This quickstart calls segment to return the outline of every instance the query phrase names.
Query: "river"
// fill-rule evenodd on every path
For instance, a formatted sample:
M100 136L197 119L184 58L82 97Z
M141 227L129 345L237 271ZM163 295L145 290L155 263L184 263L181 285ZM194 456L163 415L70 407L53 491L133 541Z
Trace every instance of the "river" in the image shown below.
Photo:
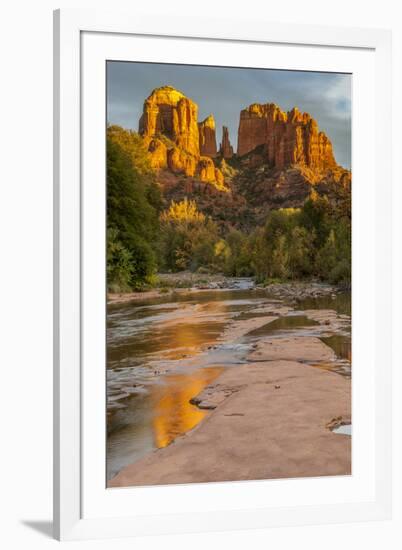
M193 292L182 292L172 295L108 306L107 353L108 436L107 441L107 479L111 478L122 468L158 448L165 447L177 437L195 427L209 412L191 404L189 400L221 374L223 370L246 362L245 358L254 342L261 336L280 338L290 334L317 336L334 349L340 361L329 364L318 364L314 366L333 370L344 376L350 376L351 345L350 325L332 333L304 314L304 310L332 309L345 316L350 315L350 294L339 294L335 297L328 297L302 300L285 315L242 336L231 338L230 327L234 320L255 318L262 315L261 311L282 305L279 300L269 296L265 290L257 290L250 279L238 279L234 289Z

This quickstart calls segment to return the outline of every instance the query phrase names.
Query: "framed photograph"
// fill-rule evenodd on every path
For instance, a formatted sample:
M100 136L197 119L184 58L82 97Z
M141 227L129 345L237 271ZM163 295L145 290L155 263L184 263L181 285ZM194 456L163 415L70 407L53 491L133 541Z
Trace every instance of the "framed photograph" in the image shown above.
M287 25L258 21L150 17L95 11L55 11L55 64L54 213L55 227L54 516L56 539L95 538L369 520L391 517L391 290L390 35L389 31Z

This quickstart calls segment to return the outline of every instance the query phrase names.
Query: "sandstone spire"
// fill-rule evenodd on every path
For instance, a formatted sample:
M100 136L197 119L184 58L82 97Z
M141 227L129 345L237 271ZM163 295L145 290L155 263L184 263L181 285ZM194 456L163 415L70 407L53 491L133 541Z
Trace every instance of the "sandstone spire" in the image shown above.
M241 111L238 135L238 155L242 156L252 151L258 146L262 146L262 153L269 164L273 167L280 169L293 165L302 165L318 172L324 172L329 169L337 166L333 153L332 145L329 139L324 133L319 131L316 121L307 113L301 113L296 107L287 113L282 111L278 106L272 103L266 104L253 104Z
M231 158L233 155L233 148L230 142L229 137L229 132L227 127L223 125L222 132L222 141L221 143L219 152L222 157L222 158L227 159Z
M216 157L217 153L216 137L215 126L215 122L214 118L211 113L204 121L198 123L199 133L199 140L200 154L206 156L212 157Z

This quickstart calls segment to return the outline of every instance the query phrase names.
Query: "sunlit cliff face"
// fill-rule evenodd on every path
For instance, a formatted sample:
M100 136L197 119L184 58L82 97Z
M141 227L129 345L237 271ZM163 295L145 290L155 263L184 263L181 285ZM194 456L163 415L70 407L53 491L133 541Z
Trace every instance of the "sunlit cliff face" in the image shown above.
M145 144L151 154L151 164L156 170L167 169L176 174L183 174L189 177L197 177L200 181L212 183L223 187L224 178L221 172L215 165L212 159L217 153L214 117L210 115L204 121L198 122L198 105L179 91L170 86L164 86L154 90L145 101L142 115L139 122L139 132L144 139Z
M253 104L241 111L238 135L238 155L242 156L252 151L259 146L264 146L266 159L271 166L281 169L294 165L300 165L305 166L317 173L325 173L328 169L332 169L337 167L333 153L331 141L324 133L320 132L316 121L310 114L300 112L296 106L290 112L284 112L276 105L272 103L265 104Z

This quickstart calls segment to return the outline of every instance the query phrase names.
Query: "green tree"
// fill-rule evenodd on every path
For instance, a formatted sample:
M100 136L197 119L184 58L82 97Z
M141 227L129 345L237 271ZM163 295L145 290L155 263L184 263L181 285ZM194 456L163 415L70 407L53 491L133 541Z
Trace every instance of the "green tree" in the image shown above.
M209 217L198 211L195 201L188 201L187 198L177 203L173 201L168 209L160 215L162 242L162 255L164 267L175 271L187 269L195 270L202 266L214 271L219 270L224 262L227 252L224 245L221 241L217 225Z
M156 243L158 235L158 211L149 201L149 187L151 183L151 175L142 173L142 166L146 164L139 161L142 157L138 152L130 154L127 144L121 145L122 137L127 132L108 129L107 140L107 206L108 250L110 254L108 258L114 268L108 266L108 289L125 288L136 288L140 287L149 281L156 270ZM125 274L122 277L122 268Z
M344 218L333 225L326 242L322 248L317 252L316 261L316 268L318 273L321 278L328 281L333 284L340 284L345 287L349 288L351 283L351 227L349 221Z
M240 231L232 228L227 234L225 239L227 247L226 256L225 254L224 270L225 274L231 276L251 276L255 274L253 265L252 264L251 249L249 239L245 234Z
M270 260L268 273L270 277L275 278L286 279L289 274L289 255L287 247L286 235L281 234L277 236Z
M290 263L290 245L292 238L292 233L296 226L299 216L299 209L280 209L271 211L268 216L264 232L265 237L267 258L266 262L266 276L270 278L277 278L284 279L292 274Z
M266 241L264 229L263 227L259 227L251 233L247 240L247 247L250 265L252 270L251 274L255 275L257 282L263 282L268 274L268 267L270 259L269 252Z
M308 199L304 204L300 212L298 222L303 227L309 232L314 232L315 238L314 244L317 249L324 245L330 230L330 219L329 219L332 208L327 196L320 196L313 188Z
M131 130L127 130L117 125L110 125L107 129L107 135L109 140L120 146L121 150L125 152L129 156L132 166L134 166L136 171L143 176L147 176L150 181L154 180L154 172L151 165L150 158L142 138L139 134Z
M322 278L327 278L332 270L336 266L338 259L338 250L335 233L335 229L331 229L329 233L328 237L325 243L319 250L316 257L316 263L318 272Z
M311 275L314 271L314 256L315 252L314 248L315 238L315 230L309 231L303 226L297 225L291 229L287 237L288 259L288 264L289 276L292 278L302 278Z
M131 281L133 272L132 261L132 255L122 244L118 237L118 230L115 228L108 228L107 233L107 273L108 289L113 292L123 292L131 290Z

